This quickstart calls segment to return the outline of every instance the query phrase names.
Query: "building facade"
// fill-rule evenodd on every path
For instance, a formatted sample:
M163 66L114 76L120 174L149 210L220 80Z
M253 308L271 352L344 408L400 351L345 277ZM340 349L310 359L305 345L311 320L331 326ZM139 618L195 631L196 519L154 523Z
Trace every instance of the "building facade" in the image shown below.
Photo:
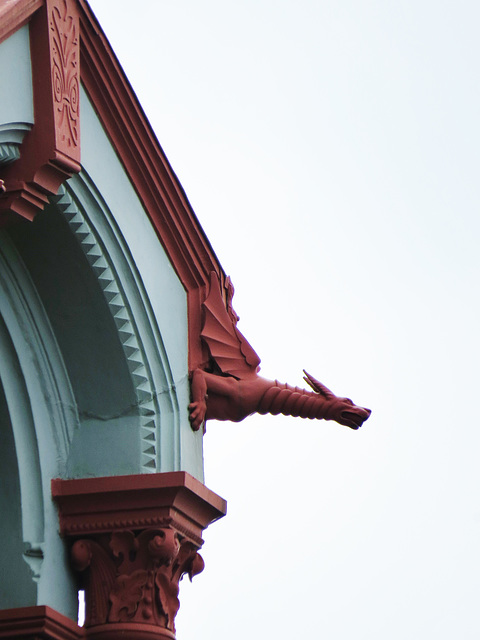
M189 373L204 364L209 357L200 337L200 316L211 273L215 274L227 299L226 277L120 66L86 0L10 0L0 6L0 63L3 68L0 107L0 437L0 526L4 543L1 558L0 603L0 637L111 637L173 637L179 580L184 573L195 574L203 567L199 553L202 529L225 512L225 502L203 486L202 432L191 430L188 412L190 397ZM87 627L77 627L77 591L86 588Z

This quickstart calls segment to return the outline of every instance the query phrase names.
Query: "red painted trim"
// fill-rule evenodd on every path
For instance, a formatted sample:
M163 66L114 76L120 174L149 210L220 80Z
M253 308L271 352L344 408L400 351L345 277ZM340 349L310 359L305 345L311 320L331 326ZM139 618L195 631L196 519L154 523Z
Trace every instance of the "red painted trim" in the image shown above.
M197 546L201 546L203 530L226 513L226 502L185 471L165 473L66 480L56 479L52 480L52 495L59 506L60 530L62 535L73 536L104 532L120 529L139 529L167 525L193 541Z
M166 473L65 480L52 479L52 495L58 506L61 534L72 543L70 553L73 567L82 575L86 604L85 626L90 640L114 640L117 636L129 640L157 640L174 638L174 621L179 605L179 582L186 573L191 578L203 570L204 562L197 550L203 545L202 532L211 523L226 513L226 502L186 472Z
M79 61L79 33L77 3L73 0L46 0L40 9L34 13L30 21L30 36L34 113L34 125L26 137L21 149L21 158L7 167L2 173L6 191L5 196L0 199L0 210L10 212L31 219L47 204L49 195L56 194L61 184L69 177L80 170L80 148L78 102L80 76ZM15 8L24 19L28 11L20 12L21 7L18 3ZM24 6L31 6L28 1Z
M0 10L0 44L16 31L23 26L27 24L33 14L43 5L45 0L3 0Z
M33 606L6 610L0 610L0 639L9 640L115 640L121 639L126 640L175 640L175 634L171 631L154 625L123 622L99 625L88 628L79 626L76 622L47 606Z
M191 207L185 194L164 153L115 55L86 2L79 0L83 11L81 15L81 41L82 81L94 105L98 115L157 231L167 251L173 253L177 268L187 289L204 285L208 281L209 267L218 272L219 266L213 250Z
M11 640L15 638L28 640L40 638L44 640L79 640L85 636L85 630L75 622L47 606L34 606L28 607L4 610L0 610L0 638Z
M7 167L1 177L5 181L6 193L0 200L0 206L5 222L12 212L31 219L44 208L50 194L56 193L61 183L80 168L79 148L62 145L63 135L55 118L51 68L53 63L52 36L48 26L53 8L66 5L74 20L79 20L80 47L80 77L101 122L129 177L158 237L187 293L189 335L189 370L207 365L209 355L200 338L201 324L201 307L207 292L210 273L215 272L219 278L223 296L226 301L225 274L213 250L128 81L107 39L101 29L86 0L10 0L0 11L6 23L0 29L0 37L5 37L24 24L33 15L30 24L34 89L35 124L22 146L20 160Z
M99 625L91 627L86 630L86 638L89 640L175 640L176 636L173 632L154 625L143 624L131 624L124 622L120 623L111 623L103 625Z
M182 284L187 292L189 321L189 369L193 370L208 361L208 356L199 338L201 326L201 304L205 298L210 272L215 271L224 285L225 275L209 241L199 223L183 189L165 155L114 53L86 1L78 0L83 11L80 16L81 32L81 48L82 82L95 108L104 128L124 167Z

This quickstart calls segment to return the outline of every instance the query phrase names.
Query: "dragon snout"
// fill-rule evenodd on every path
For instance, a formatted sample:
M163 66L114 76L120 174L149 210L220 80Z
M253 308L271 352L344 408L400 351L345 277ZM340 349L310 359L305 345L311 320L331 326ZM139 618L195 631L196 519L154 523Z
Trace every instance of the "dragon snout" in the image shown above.
M357 429L361 427L365 421L369 418L371 414L371 410L366 408L355 406L341 412L342 424L349 427L353 429Z

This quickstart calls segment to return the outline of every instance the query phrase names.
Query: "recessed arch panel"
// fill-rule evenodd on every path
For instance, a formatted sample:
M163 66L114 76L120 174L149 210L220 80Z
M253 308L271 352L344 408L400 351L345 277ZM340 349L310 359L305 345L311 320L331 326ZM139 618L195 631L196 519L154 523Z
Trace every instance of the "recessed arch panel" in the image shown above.
M3 600L0 606L24 606L37 604L39 600L68 612L72 597L67 587L71 580L64 568L63 552L50 493L50 478L64 476L69 447L78 423L75 401L60 351L50 324L37 291L23 262L8 234L4 230L0 236L0 376L3 391L2 442L9 460L0 466L1 485L11 483L10 518L17 547L4 550L4 560L17 570L20 577L19 581L9 586L7 604ZM58 574L56 581L64 587L51 594L43 578L45 569L50 576ZM16 473L19 481L15 487Z
M140 418L139 441L141 450L140 471L147 472L179 470L180 466L180 417L175 383L158 325L140 274L126 242L112 214L87 173L84 171L72 178L55 199L56 205L63 213L78 241L97 279L117 329L135 392L138 412Z
M43 540L43 505L39 473L38 454L36 450L33 423L28 404L24 404L26 397L26 392L9 336L2 318L0 316L0 351L2 355L0 363L0 465L1 472L0 489L0 537L2 541L2 553L0 557L0 608L9 608L36 603L36 584L31 570L23 560L25 551L41 555L41 540ZM17 455L17 446L22 457L22 486L20 482ZM25 472L25 453L33 467L26 478ZM13 431L12 418L16 423L16 439ZM24 447L31 447L33 443L33 450L25 451ZM19 434L19 426L24 432Z

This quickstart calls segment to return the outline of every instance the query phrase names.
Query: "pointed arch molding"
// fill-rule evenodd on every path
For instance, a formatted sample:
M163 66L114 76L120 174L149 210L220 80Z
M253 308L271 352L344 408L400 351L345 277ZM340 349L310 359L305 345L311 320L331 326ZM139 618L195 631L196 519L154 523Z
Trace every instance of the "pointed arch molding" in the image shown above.
M45 495L49 495L47 487L51 476L64 476L69 447L78 422L75 401L63 360L52 329L37 291L23 262L7 234L3 230L0 234L0 350L2 354L0 361L0 377L4 390L12 427L19 473L23 538L26 548L24 556L34 572L34 578L38 580L43 555Z
M201 305L205 298L211 271L217 272L226 301L225 275L209 241L202 229L179 181L168 161L119 63L86 0L12 0L5 8L0 7L0 42L18 28L29 21L34 95L34 125L19 148L9 152L7 160L13 160L0 169L0 223L5 224L17 214L31 219L44 208L50 195L55 195L66 179L80 171L80 114L76 93L81 81L108 137L122 163L162 245L187 293L188 307L188 347L190 372L208 362L208 353L200 340L201 322ZM59 48L59 33L66 46ZM20 160L13 157L19 151Z
M126 243L110 211L86 173L82 172L59 189L59 194L52 199L63 213L78 241L96 277L116 326L135 392L140 423L141 456L140 465L143 472L172 471L180 468L180 414L175 385L166 352L158 326L140 275Z

